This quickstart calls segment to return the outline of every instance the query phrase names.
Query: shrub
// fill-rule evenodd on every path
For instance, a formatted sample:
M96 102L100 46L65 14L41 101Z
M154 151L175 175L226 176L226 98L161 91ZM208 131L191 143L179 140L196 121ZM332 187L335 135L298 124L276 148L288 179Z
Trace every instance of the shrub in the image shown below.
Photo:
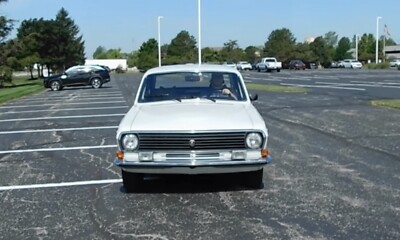
M12 82L12 78L13 70L9 67L5 66L1 66L0 69L0 87L3 87L5 82L9 82L10 83Z
M388 63L377 63L379 64L373 63L369 63L371 64L367 64L367 69L390 69L390 64Z
M124 73L125 71L120 64L116 69L116 71L115 69L116 73Z

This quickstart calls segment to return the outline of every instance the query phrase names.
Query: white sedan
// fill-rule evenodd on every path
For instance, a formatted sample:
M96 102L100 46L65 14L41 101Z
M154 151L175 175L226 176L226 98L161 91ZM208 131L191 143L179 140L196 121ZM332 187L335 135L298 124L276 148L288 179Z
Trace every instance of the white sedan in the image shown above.
M252 70L252 65L249 63L245 61L241 61L237 63L237 69L240 70Z
M393 67L399 67L400 65L400 59L395 59L391 61L390 62L390 66Z
M117 131L116 140L118 145L117 156L114 161L115 165L121 168L124 187L127 192L133 192L138 190L142 184L144 174L201 174L240 173L243 184L254 189L262 186L263 166L272 161L267 148L268 131L262 117L251 102L257 100L257 95L251 98L246 89L242 76L236 69L215 65L173 65L148 70L143 77L138 90L134 104L122 120Z
M339 63L339 67L344 68L350 68L354 69L356 68L361 69L363 65L362 64L362 63L357 60L351 59L346 59L344 60Z

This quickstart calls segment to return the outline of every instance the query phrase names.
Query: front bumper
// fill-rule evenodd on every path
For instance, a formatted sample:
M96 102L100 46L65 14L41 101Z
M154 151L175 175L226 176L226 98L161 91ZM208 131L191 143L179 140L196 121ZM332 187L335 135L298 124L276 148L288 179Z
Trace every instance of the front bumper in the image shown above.
M202 174L225 173L230 173L252 171L260 169L266 164L271 163L272 159L269 155L266 159L250 160L241 160L219 161L203 161L205 160L200 161L196 160L179 162L180 161L155 161L151 162L139 161L133 161L129 162L125 161L121 161L116 158L114 161L115 165L129 172L156 174L160 174L164 173L169 174Z

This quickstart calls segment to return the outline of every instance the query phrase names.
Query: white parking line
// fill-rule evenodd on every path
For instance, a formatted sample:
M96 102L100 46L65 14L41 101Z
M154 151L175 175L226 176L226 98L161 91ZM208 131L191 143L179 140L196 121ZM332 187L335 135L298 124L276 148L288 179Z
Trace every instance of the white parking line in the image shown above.
M312 85L296 84L292 84L280 83L280 85L289 86L303 87L310 88L329 88L334 89L351 90L362 91L366 91L366 89L359 88L341 87L337 86L323 85Z
M349 81L352 83L361 83L370 84L385 85L400 85L400 82L380 82L364 81Z
M318 84L323 84L339 86L352 86L359 87L357 86L364 87L372 87L389 88L400 88L400 86L392 86L377 84L364 84L346 83L342 83L324 82L315 82Z
M115 94L99 95L83 95L85 96L78 95L74 95L62 97L42 97L28 98L23 99L29 101L50 100L54 100L73 99L81 99L96 98L100 98L119 97L123 97L120 93L119 94Z
M8 122L27 121L43 120L58 119L63 119L82 118L88 118L103 117L122 116L123 116L127 113L122 113L118 114L107 114L89 115L85 115L67 116L47 117L30 118L10 119L6 119L0 120L0 122Z
M62 187L76 186L93 185L109 184L120 183L122 182L122 179L108 179L104 180L100 180L86 181L68 182L56 183L40 184L26 185L6 186L0 186L0 191L14 190L31 189L45 188Z
M24 105L6 106L1 106L0 109L13 108L21 108L34 107L51 106L71 105L82 105L99 104L117 103L125 103L125 101L107 101L105 102L98 102L80 103L71 103L53 104L49 104L31 105Z
M247 79L259 80L268 81L275 81L279 82L282 81L278 79L264 78L249 77L244 78Z
M129 107L127 106L113 106L111 107L107 107L89 108L71 108L59 109L55 108L42 110L36 110L20 111L16 111L0 112L0 116L2 114L14 114L27 113L46 112L56 112L67 111L71 111L90 110L95 110L114 109L125 109Z
M4 131L0 132L0 135L11 134L15 134L32 133L49 132L74 131L92 130L107 129L116 129L119 127L117 126L102 126L100 127L89 127L75 128L71 128L53 129L36 129L26 130L8 131Z
M111 148L115 148L118 146L116 145L100 145L98 146L86 146L74 147L56 148L52 148L32 149L26 149L12 150L8 150L0 151L0 154L22 153L38 152L42 152L61 151L80 150L94 149Z
M53 102L57 102L74 101L79 101L96 100L104 100L105 98L110 99L123 99L122 95L117 97L105 97L87 98L81 98L73 97L62 99L51 99L53 98L47 99L35 99L25 100L24 102L36 103L39 102L49 102L49 101L53 103Z

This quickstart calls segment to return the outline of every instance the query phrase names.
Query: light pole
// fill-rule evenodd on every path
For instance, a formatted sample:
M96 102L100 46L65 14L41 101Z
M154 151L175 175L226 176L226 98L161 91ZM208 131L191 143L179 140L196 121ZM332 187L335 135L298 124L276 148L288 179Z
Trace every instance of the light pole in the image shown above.
M359 35L356 34L355 37L356 38L355 41L356 46L355 53L355 57L358 62L358 47Z
M378 54L379 50L378 52L379 42L379 20L383 18L381 17L377 17L376 28L376 57L375 61L377 65L378 63Z
M159 68L161 65L161 37L160 24L160 20L164 17L162 16L158 16L158 58Z
M201 0L198 0L198 64L201 65L202 61L202 57L201 40Z

